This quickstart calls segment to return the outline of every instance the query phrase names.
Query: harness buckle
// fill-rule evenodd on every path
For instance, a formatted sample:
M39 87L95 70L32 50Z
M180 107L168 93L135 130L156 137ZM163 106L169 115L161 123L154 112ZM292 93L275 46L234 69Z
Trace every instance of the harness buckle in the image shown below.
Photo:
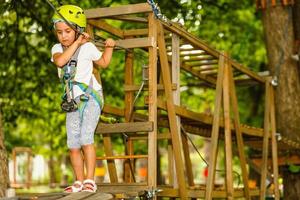
M68 64L69 67L76 67L77 65L77 61L75 60L70 60Z
M75 100L73 99L72 98L69 102L67 99L63 99L62 103L61 104L61 109L66 112L73 112L77 110L78 108L78 106Z

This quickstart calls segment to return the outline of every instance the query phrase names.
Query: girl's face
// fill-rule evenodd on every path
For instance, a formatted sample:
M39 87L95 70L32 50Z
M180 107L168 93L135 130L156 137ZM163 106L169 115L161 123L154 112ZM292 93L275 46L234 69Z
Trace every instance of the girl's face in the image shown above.
M55 28L57 36L57 37L59 41L63 46L68 47L75 41L75 35L76 35L74 30L65 23L63 22L59 22L55 23Z

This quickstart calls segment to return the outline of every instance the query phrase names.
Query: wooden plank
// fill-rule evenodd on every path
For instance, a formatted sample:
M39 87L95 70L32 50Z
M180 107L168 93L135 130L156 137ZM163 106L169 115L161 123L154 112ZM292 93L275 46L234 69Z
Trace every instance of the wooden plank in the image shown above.
M139 85L126 85L125 83L124 88L124 90L125 92L130 91L137 91L139 90L141 86ZM157 90L164 90L164 88L162 84L158 84L157 86ZM177 84L172 84L172 90L176 90L180 87L177 87ZM143 90L149 91L148 90L148 86L144 86Z
M126 48L132 48L149 47L154 47L156 44L155 38L151 36L143 38L137 38L122 40L118 40L116 41L116 45Z
M180 51L180 39L177 34L172 34L171 38L172 40L171 49L172 47L171 67L171 84L173 85L174 83L179 84L180 82L180 55L179 57ZM180 105L180 91L178 87L176 91L172 90L174 105ZM179 142L183 145L179 148L181 149L182 147L184 155L184 159L186 160L189 158L189 154L188 150L184 151L185 146L183 146L188 144L183 142L185 141L183 140ZM176 115L176 119L178 127L178 133L175 134L181 135L181 131L180 127L181 123L180 118ZM174 188L178 188L178 181L175 173L173 173L173 186ZM174 156L170 159L173 159L172 163L173 169L174 167L173 172L176 170L174 165L175 161L174 154L171 154ZM165 41L166 39L166 34L164 34L165 36ZM190 171L186 173L188 174Z
M266 188L266 184L267 168L268 162L267 164L268 158L269 135L270 121L270 88L269 90L270 84L271 83L267 82L265 84L265 104L264 123L264 131L263 144L262 161L261 170L262 170L261 174L260 189L260 200L264 200L265 198Z
M148 140L148 134L139 134L132 136L132 135L129 137L133 140ZM167 133L161 133L157 135L157 140L170 140L171 138L171 136L169 132Z
M248 200L251 200L250 193L250 191L248 183L248 173L246 163L246 156L244 150L244 145L241 128L239 115L238 106L238 102L236 94L235 83L233 77L232 71L232 67L230 65L228 69L229 71L229 86L230 95L232 103L234 120L234 124L237 142L238 152L240 158L240 162L244 187L245 198Z
M210 55L205 55L204 53L204 56L202 51L201 54L202 55L193 55L195 54L188 55L184 55L184 57L181 53L181 55L183 58L182 62L183 61L187 62L198 61L208 61L217 59Z
M154 38L153 46L149 47L148 52L149 56L148 59L148 75L149 79L148 83L149 85L149 89L148 96L149 94L148 121L153 123L153 130L149 131L148 140L148 157L149 155L148 162L148 187L153 189L157 187L157 130L157 74L157 42L156 44L157 38L157 21L153 13L149 13L148 20L148 31L149 29L148 37Z
M180 196L181 199L187 199L187 191L185 179L183 161L181 148L180 141L179 128L179 124L177 124L176 115L175 111L171 85L171 81L169 68L168 59L166 48L164 36L164 32L163 27L160 22L158 25L158 40L159 54L161 66L163 81L165 88L165 94L167 102L167 106L168 116L170 127L172 139L173 148L174 152L175 164L177 178L178 180Z
M134 56L133 52L129 52L127 51L125 55L125 84L133 84L134 80L134 71L133 67L134 61ZM125 106L125 122L130 122L132 121L134 94L132 91L129 91L125 92L125 100L124 98ZM127 182L133 182L134 178L134 174L132 174L131 169L132 171L135 165L134 166L133 160L125 160L124 165L124 181ZM127 138L125 146L125 154L129 154L130 156L134 154L133 145L131 138Z
M104 31L108 32L120 38L124 38L123 31L120 29L116 28L111 25L107 23L103 20L96 20L92 19L87 21L88 23L89 24Z
M175 165L174 156L173 152L174 152L172 144L172 141L170 140L168 140L167 150L168 152L168 176L170 185L173 185L171 186L176 187L177 184L178 186L175 172ZM170 137L171 139L171 134Z
M116 183L118 182L118 178L117 173L115 162L114 160L107 160L107 164L110 180L111 183ZM106 135L103 135L103 139L104 151L106 156L113 156L113 151L112 144L110 136Z
M279 186L278 163L277 144L276 133L276 129L275 110L275 104L274 89L272 85L270 84L272 80L270 76L268 79L267 77L267 81L270 85L269 89L270 91L270 112L271 134L272 152L273 176L274 188L275 200L279 200L280 198Z
M299 165L300 165L300 156L298 155L290 155L286 156L282 156L278 157L278 161L277 165L282 166L286 166L290 164ZM261 166L262 164L262 159L260 158L253 158L251 159L256 165ZM268 159L268 165L272 165L273 163L273 159ZM272 177L268 175L268 178L270 178ZM261 172L262 171L258 172L261 173ZM268 174L270 174L269 171Z
M148 22L147 18L142 17L130 16L126 15L123 15L119 16L113 16L108 18L110 19L114 19L124 21L134 22L141 23L148 23Z
M216 88L216 92L215 103L214 102L215 107L213 119L213 124L211 138L211 149L209 158L209 165L207 182L206 187L205 200L211 200L212 198L212 193L214 185L215 171L216 167L217 155L218 145L219 131L219 127L220 115L219 117L221 107L222 93L223 74L224 72L224 65L225 59L224 61L224 56L220 56L219 65L219 69Z
M134 29L130 30L124 30L123 33L125 37L128 36L126 37L131 36L136 36L134 37L139 36L143 36L148 35L149 30L147 29Z
M154 47L156 44L156 42L154 38L152 37L146 37L144 38L138 38L128 39L120 40L116 40L116 46L118 46L122 49L127 48L125 49L135 48L150 47ZM95 42L95 44L96 46L101 48L104 47L104 44L99 42Z
M185 162L185 166L187 170L186 172L187 174L187 181L189 186L195 186L193 173L192 168L192 163L191 161L189 148L187 135L185 134L183 134L182 137L182 143L184 156Z
M31 199L48 200L55 200L63 197L69 195L67 194L62 192L58 192L56 193L37 193L39 194L30 193L30 197L29 195L28 197L29 194L18 194L22 197L18 198L19 200L24 199Z
M148 155L122 155L118 156L105 156L95 158L98 160L108 160L123 159L141 159L148 158Z
M98 193L95 193L91 196L84 199L85 200L110 200L115 199L113 195L112 194L104 193L96 192Z
M211 65L217 65L218 63L218 61L216 60L202 60L198 59L200 60L185 60L182 62L189 63L193 63L193 65L191 64L188 65L192 66L196 66Z
M212 199L218 199L222 198L223 199L227 199L227 195L225 190L214 190L212 193ZM204 198L205 190L200 190L194 189L196 190L189 190L189 197L201 198L202 200L203 196ZM234 192L234 199L243 199L244 195L244 191L240 189L235 189ZM250 191L251 196L257 196L259 195L259 191L258 189L254 189Z
M172 85L175 84L180 85L180 38L177 34L172 34L172 71L171 69L172 75ZM191 162L187 136L184 134L182 138L182 144L185 162L185 166L187 171L188 186L194 186L194 178L192 168L192 164ZM173 94L174 104L178 106L180 106L180 88L177 88L177 90L173 90ZM179 116L176 116L177 123L181 128L181 121ZM181 130L179 127L178 132L179 130L178 134L181 135Z
M138 193L149 189L146 183L121 183L119 184L98 184L98 191L105 193L109 193L114 194L117 196L117 194L125 194L129 197L132 196L136 197L138 194Z
M124 109L122 109L108 105L109 104L105 104L103 109L103 113L111 114L122 117L124 116Z
M233 178L232 151L232 145L231 124L230 110L229 83L229 69L228 59L227 61L228 54L224 53L225 60L224 64L224 68L223 89L223 102L224 122L225 148L225 160L226 176L225 181L226 185L227 199L229 200L233 200L234 193L233 186Z
M72 193L64 197L58 199L63 200L80 200L85 199L93 195L94 195L94 193L88 192L80 192L76 193Z
M161 189L163 190L157 194L160 197L178 197L179 195L178 189L174 189L169 187L163 186L159 186L160 190ZM195 188L193 189L189 189L188 192L188 197L193 198L200 198L200 199L204 198L205 194L205 190L200 188ZM220 190L215 190L214 189L212 198L222 198L226 199L226 191L222 189L223 190L219 189ZM235 189L234 192L234 198L240 198L244 197L244 191L240 189ZM251 196L258 196L259 194L259 190L257 189L252 189L250 192Z
M100 134L117 133L123 133L142 132L149 132L153 131L154 127L153 126L153 122L127 122L123 123L109 124L99 123L97 129L96 128L96 133Z
M190 66L186 64L183 61L181 64L181 68L186 71L199 78L200 79L205 81L213 85L214 87L216 84L216 79L205 75L193 69L192 66Z
M152 10L151 6L147 3L140 3L138 4L125 5L121 6L115 7L97 8L84 10L87 19L97 18L101 18L115 16L131 14L142 13L148 12L152 12Z

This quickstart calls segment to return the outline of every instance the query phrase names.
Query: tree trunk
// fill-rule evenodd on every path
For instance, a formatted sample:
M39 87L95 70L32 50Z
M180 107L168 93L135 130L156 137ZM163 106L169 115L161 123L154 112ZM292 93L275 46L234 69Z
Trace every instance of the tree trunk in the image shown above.
M8 186L9 181L8 172L8 166L7 153L4 144L4 135L2 125L1 111L0 113L0 161L1 159L0 166L0 197L5 197L5 193Z
M294 38L292 14L292 9L288 6L278 6L272 7L268 6L263 12L263 22L265 33L265 37L269 67L270 71L273 76L278 78L278 85L276 88L275 104L276 102L276 113L277 131L283 136L300 144L300 92L299 69L297 61L296 61L291 58L294 44ZM283 174L284 182L284 200L290 200L299 199L299 197L296 190L289 189L300 185L300 174L292 174L287 171Z

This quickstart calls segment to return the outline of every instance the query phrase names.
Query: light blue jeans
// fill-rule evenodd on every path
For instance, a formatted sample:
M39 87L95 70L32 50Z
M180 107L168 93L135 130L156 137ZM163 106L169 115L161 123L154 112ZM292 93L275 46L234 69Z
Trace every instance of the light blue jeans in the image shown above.
M78 110L74 112L68 112L66 118L67 141L67 145L69 149L77 149L82 148L80 147L84 145L93 144L94 142L94 133L97 126L98 122L101 112L99 105L93 97L90 97L85 108L83 112L83 117L81 121L80 116L80 114ZM79 96L74 99L78 104L80 101Z

